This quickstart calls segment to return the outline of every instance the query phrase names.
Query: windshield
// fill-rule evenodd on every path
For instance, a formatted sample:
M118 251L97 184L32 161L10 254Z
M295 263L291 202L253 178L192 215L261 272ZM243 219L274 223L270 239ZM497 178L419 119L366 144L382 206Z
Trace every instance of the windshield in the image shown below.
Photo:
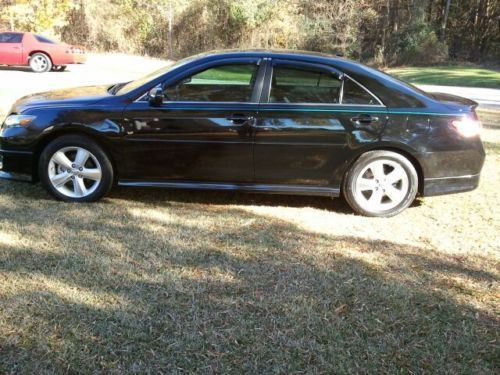
M143 77L133 81L127 83L118 89L115 94L120 95L126 94L159 77L171 70L190 61L193 58L188 58L177 61L178 62L172 61L167 64L167 65Z

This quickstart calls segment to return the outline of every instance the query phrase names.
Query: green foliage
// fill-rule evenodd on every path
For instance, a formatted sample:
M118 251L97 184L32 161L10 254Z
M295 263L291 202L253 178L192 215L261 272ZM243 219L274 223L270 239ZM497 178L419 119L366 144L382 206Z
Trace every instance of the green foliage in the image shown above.
M380 65L409 64L431 64L446 61L450 57L473 60L498 59L500 40L500 2L492 0L461 0L461 6L456 6L458 0L453 0L446 23L444 22L445 2L432 0L337 0L157 0L42 0L35 2L24 0L1 0L3 5L0 14L0 28L18 29L48 33L70 43L86 44L90 49L146 54L163 57L178 58L204 51L225 48L279 48L302 49L333 53L340 52L348 57Z
M400 33L394 34L392 38L396 47L391 57L393 64L408 64L421 65L441 63L447 60L448 56L448 49L445 43L439 41L434 31L424 22L418 22L409 26Z

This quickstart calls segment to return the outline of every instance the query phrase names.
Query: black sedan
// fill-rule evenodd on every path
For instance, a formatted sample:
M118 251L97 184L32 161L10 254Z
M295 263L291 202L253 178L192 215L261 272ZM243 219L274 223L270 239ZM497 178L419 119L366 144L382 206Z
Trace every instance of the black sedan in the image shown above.
M399 213L411 204L417 194L424 196L468 191L477 188L485 154L479 135L480 124L475 113L476 102L450 95L426 93L383 73L353 61L321 54L281 51L228 51L203 54L185 59L138 80L109 86L86 87L36 94L17 100L0 130L0 177L41 181L46 189L58 199L77 202L94 201L104 196L113 185L200 189L236 190L257 192L335 196L342 194L356 212L371 216L390 216Z

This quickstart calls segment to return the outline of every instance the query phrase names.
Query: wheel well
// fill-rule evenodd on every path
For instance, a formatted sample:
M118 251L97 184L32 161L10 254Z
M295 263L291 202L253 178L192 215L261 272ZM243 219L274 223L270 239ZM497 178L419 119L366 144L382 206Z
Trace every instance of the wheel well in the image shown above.
M418 179L418 192L423 195L424 180L424 176L422 167L418 161L413 155L406 151L395 147L381 147L379 148L375 148L367 150L360 154L354 159L350 163L344 174L341 187L343 185L347 174L351 167L364 153L372 151L391 151L399 154L406 157L410 161L414 167L417 173Z
M51 63L53 63L52 56L51 58L50 54L44 51L40 50L35 50L30 52L28 57L30 58L32 56L37 53L41 53L46 55L51 61Z
M100 146L105 153L108 157L113 167L114 175L116 179L117 174L117 170L115 161L106 144L94 135L84 131L72 130L71 131L65 130L56 131L45 137L36 145L33 161L33 167L32 165L33 175L33 181L39 181L38 170L38 165L41 154L47 145L54 140L62 136L69 135L80 135L89 138Z

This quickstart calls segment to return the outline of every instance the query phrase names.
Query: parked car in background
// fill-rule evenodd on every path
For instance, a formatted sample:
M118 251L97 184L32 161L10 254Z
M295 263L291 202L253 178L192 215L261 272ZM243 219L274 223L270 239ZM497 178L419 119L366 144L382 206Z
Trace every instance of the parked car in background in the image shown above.
M58 43L41 35L25 32L2 32L0 35L0 65L23 66L30 66L33 71L39 73L46 72L51 70L58 71L64 71L68 64L81 64L86 62L86 53L84 47L70 45L63 43Z
M336 196L343 195L354 210L367 216L390 216L399 213L411 204L417 194L424 196L470 191L477 188L485 154L479 134L480 124L475 112L476 102L448 94L428 94L383 73L353 61L321 54L284 51L230 51L205 54L183 60L135 81L107 86L95 86L61 90L31 95L16 101L0 129L0 177L40 180L49 192L59 199L74 202L94 201L104 196L113 185L200 189L235 190L257 192Z

